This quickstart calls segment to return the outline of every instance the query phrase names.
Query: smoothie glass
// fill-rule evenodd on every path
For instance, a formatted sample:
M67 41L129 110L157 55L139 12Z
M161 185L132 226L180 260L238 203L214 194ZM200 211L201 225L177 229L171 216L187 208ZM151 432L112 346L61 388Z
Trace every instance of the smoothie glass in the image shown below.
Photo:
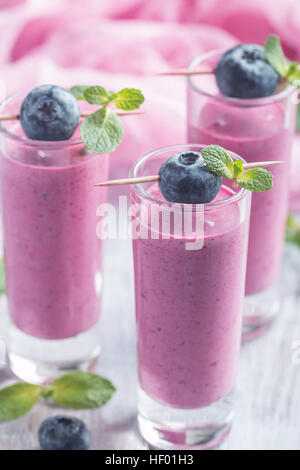
M251 193L245 190L223 186L214 202L204 205L183 205L165 202L155 183L134 185L131 189L131 210L133 233L133 254L134 258L139 386L138 393L138 423L142 436L154 447L169 449L203 449L215 446L224 438L229 431L233 415L233 395L241 334ZM173 154L187 150L200 151L202 146L185 145L165 148L149 153L138 161L131 170L131 178L157 174L162 163Z
M55 142L34 141L25 137L18 120L12 120L0 125L1 199L7 298L11 324L8 336L8 356L10 367L17 376L32 383L39 383L69 370L88 367L99 354L99 321L102 277L101 256L101 242L96 235L96 210L98 205L105 201L105 191L95 189L92 184L107 177L107 156L90 154L82 143L78 131L69 141ZM6 100L1 106L1 114L17 114L27 92L22 92Z
M244 312L243 339L249 339L258 336L264 332L279 311L281 297L279 278L284 240L288 201L288 181L291 150L295 121L296 106L294 97L295 89L290 85L276 94L265 98L247 99L228 98L220 95L213 75L193 75L187 79L187 131L189 143L216 144L243 156L248 163L259 161L281 161L285 163L269 168L274 176L273 190L253 195L252 199L246 283L246 294ZM224 51L214 51L197 58L190 64L190 68L214 68Z

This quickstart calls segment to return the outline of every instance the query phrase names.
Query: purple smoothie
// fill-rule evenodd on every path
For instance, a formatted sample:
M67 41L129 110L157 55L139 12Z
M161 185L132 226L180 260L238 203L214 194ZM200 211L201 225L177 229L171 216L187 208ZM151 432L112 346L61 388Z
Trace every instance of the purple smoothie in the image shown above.
M220 102L211 101L206 103L199 112L197 117L193 116L193 122L188 123L188 143L214 144L219 145L240 155L248 162L277 160L285 162L269 169L274 176L273 189L266 192L252 195L250 228L246 283L246 295L254 294L268 288L277 281L280 269L288 201L288 182L290 157L293 134L293 126L288 120L283 106L281 102L274 103L258 107L244 107L230 106Z
M243 217L238 201L221 208L205 213L205 232L203 249L188 251L185 243L192 240L183 236L179 238L163 239L160 230L159 239L151 239L151 232L148 226L148 239L133 239L133 247L135 270L135 289L137 324L139 376L140 386L150 397L163 404L178 408L195 408L207 406L229 394L234 387L241 331L248 233L247 216ZM233 195L233 191L223 185L217 197L218 201ZM161 198L157 187L153 187L147 192ZM132 190L132 204L137 202L135 194Z
M83 155L83 145L67 145L59 150L50 152L49 158L43 158L43 152L36 153L30 147L20 144L8 144L1 158L1 183L4 239L7 291L9 310L13 323L24 332L35 337L47 339L60 339L74 336L89 329L97 322L100 312L100 292L97 286L97 276L101 276L101 243L96 236L96 208L105 198L105 193L95 189L93 183L107 177L107 156Z

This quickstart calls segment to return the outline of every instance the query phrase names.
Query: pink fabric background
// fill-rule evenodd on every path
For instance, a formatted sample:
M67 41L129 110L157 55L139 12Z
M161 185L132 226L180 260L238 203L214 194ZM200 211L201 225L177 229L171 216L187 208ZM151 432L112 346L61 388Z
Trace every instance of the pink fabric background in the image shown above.
M111 157L112 174L120 176L127 175L130 164L145 152L160 146L185 142L185 80L181 78L154 77L153 72L179 66L186 66L192 58L207 50L218 47L228 47L243 41L263 43L268 33L280 34L286 52L290 58L300 60L300 1L296 0L120 0L0 0L1 46L0 50L1 78L6 87L6 93L11 93L20 89L44 83L53 83L69 86L76 84L102 84L112 89L130 86L141 88L147 99L143 109L147 112L144 116L124 118L126 136L120 147Z

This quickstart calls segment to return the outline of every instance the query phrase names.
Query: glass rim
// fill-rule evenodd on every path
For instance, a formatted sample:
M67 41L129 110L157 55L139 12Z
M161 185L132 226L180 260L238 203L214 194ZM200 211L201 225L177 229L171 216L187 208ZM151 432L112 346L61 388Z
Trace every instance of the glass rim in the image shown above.
M145 183L132 184L131 187L140 197L149 201L170 206L174 209L174 206L179 206L178 210L182 210L182 207L196 209L195 212L204 212L221 208L235 202L238 202L249 194L249 191L241 187L240 189L231 196L218 201L201 204L186 204L170 202L151 195L141 186ZM161 153L174 150L174 154L181 150L200 151L207 145L199 144L180 144L178 145L163 147L156 149L144 155L133 164L130 170L129 177L132 178L142 176L136 174L141 165L150 158ZM233 152L229 151L228 152L235 160L240 159L245 164L246 162L243 158Z
M51 150L60 149L64 147L68 147L78 145L83 143L81 138L77 138L65 140L59 141L47 141L37 140L31 139L26 136L20 136L9 130L2 124L2 121L0 121L0 133L12 139L25 145L33 147L37 147L40 149ZM7 104L13 102L15 98L19 97L23 94L31 91L31 89L25 89L20 91L9 96L0 102L0 112L2 112Z
M217 101L229 104L233 106L238 106L242 107L251 106L261 106L277 102L285 98L297 90L291 84L287 84L285 88L274 94L266 97L258 98L250 98L246 99L242 98L228 97L221 95L214 95L206 92L194 83L195 78L190 74L187 78L187 83L193 90L202 95L208 97ZM202 54L196 57L189 63L188 67L189 71L197 67L199 64L205 60L210 58L216 55L222 54L228 49L215 49Z

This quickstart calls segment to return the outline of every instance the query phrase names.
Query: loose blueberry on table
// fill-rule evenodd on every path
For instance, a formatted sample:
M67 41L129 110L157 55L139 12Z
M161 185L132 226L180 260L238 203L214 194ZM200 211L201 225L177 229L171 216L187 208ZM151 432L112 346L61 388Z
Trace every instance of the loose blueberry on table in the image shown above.
M76 418L66 416L59 415L47 418L46 420L42 422L38 431L38 436L41 448L44 450L88 450L90 446L91 436L84 422Z

